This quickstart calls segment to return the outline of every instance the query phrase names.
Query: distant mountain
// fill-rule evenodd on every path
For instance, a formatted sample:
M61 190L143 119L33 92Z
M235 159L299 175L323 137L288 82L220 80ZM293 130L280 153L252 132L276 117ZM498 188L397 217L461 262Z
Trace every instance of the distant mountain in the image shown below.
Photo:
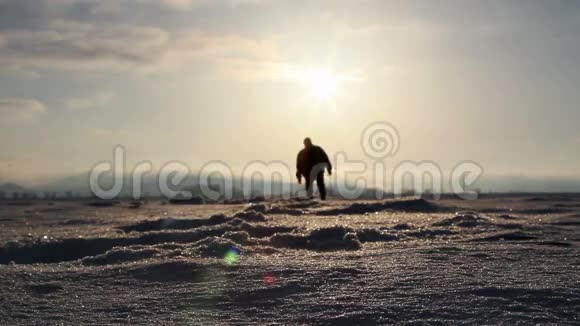
M0 191L7 193L24 192L28 191L27 189L17 184L13 183L6 183L1 185L0 186Z
M580 192L580 177L553 177L531 176L495 175L489 174L481 177L475 184L470 186L469 190L477 190L482 193L494 192L498 193L527 192L531 193L546 192ZM44 185L26 189L10 182L0 186L0 190L7 193L28 191L65 193L70 192L83 196L93 196L89 183L89 172L58 179ZM275 181L271 183L271 187L265 187L264 183L253 183L251 191L253 197L271 194L275 196L290 188L291 193L303 189L303 185L298 185L293 179L291 183ZM147 175L143 177L141 188L144 196L161 196L159 181L156 175ZM177 187L170 187L174 190L189 190L195 197L200 195L199 183L199 176L195 173L188 175ZM120 195L124 197L132 194L132 181L130 175L124 175L123 180L123 186ZM234 197L241 197L243 187L243 180L240 176L229 179L234 187ZM99 182L103 189L109 189L113 184L113 177L110 173L106 173L101 176ZM338 185L332 180L328 180L327 186L329 194L334 194ZM361 198L373 198L375 190L366 188ZM407 179L403 189L413 190L413 180ZM214 177L212 183L217 185L222 184L224 178ZM443 183L443 193L451 192L448 182ZM354 184L349 183L347 188L352 189ZM220 190L218 186L211 189ZM393 189L387 189L388 193Z
M84 196L92 196L91 188L89 184L89 172L85 173L58 179L51 182L34 188L35 191L42 192L56 192L58 193L71 192ZM141 186L143 194L147 196L161 196L158 177L155 175L147 175L143 177ZM200 196L199 179L199 175L195 174L190 174L181 181L179 186L171 187L172 190L188 190L195 196ZM132 194L132 180L130 175L123 175L123 186L121 192L121 196L128 196ZM100 178L99 183L103 189L110 189L114 183L114 179L111 173L104 173ZM228 179L233 185L234 198L242 195L242 179L237 176L232 179ZM271 191L274 194L281 194L282 182L274 182ZM210 183L216 185L224 184L223 178L217 177L212 177ZM263 184L255 183L256 189L263 189ZM258 196L264 195L262 191L258 191L253 195ZM219 186L210 186L211 189L219 190Z
M83 196L88 196L91 194L88 180L89 180L88 173L84 174L75 175L57 179L50 182L46 184L34 187L34 190L40 192L69 192L69 191L81 194Z
M526 192L530 193L541 192L550 192L554 193L563 192L580 192L580 177L574 177L527 176L503 175L497 175L489 174L481 177L472 188L481 190L483 192L498 192L502 193L519 192Z

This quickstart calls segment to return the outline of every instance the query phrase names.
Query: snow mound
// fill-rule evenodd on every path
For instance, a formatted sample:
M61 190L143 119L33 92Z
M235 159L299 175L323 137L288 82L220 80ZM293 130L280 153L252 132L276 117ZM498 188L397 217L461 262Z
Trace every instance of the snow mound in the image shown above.
M393 230L410 230L415 228L416 227L407 223L399 223L401 224L397 224L392 227Z
M20 264L49 263L56 263L77 260L89 256L95 256L103 253L117 246L125 246L129 244L126 238L87 238L83 239L73 238L54 241L37 241L29 243L11 242L4 247L0 248L0 264L6 264L13 262Z
M200 254L205 257L223 258L228 251L233 248L240 248L241 246L237 243L229 239L224 238L220 237L210 237L199 241L193 244L194 251Z
M103 254L91 257L86 257L82 260L82 264L87 266L96 265L106 265L117 264L127 262L131 262L150 258L161 253L160 249L149 248L139 249L123 248L121 249L114 249L107 252Z
M274 206L267 211L268 214L290 215L295 216L299 216L308 213L304 211L299 209L294 209L286 207L284 207Z
M561 218L552 222L551 224L553 225L564 226L580 226L580 218L577 216L568 216L570 217Z
M228 231L233 231L236 229L230 226L228 227L219 225L219 227L215 227L188 231L157 231L145 233L133 240L133 244L137 244L152 245L166 243L190 243L201 240L201 239L212 236L219 236Z
M87 201L86 206L97 207L113 207L119 205L120 202L115 200L94 200L96 201L88 202Z
M60 291L64 289L62 283L58 282L43 282L41 283L31 284L26 287L36 294L49 294L54 293Z
M407 236L423 239L426 238L432 239L438 237L445 236L449 236L457 234L457 232L447 229L435 229L424 228L414 231L406 233Z
M308 239L304 235L296 234L284 233L280 233L272 236L269 243L272 246L278 248L303 249L306 249L308 245Z
M277 214L296 215L294 216L303 215L306 213L305 211L286 206L273 206L275 205L269 207L263 204L252 204L244 210L247 212L256 212L264 214ZM300 203L299 205L305 205Z
M415 200L387 201L382 203L354 203L347 207L334 209L324 210L317 212L318 215L324 215L357 214L364 214L380 212L386 210L406 212L430 212L443 211L448 210L444 207L442 207L423 199L417 199Z
M92 220L74 219L67 219L57 224L62 225L83 225L95 223L97 221Z
M250 239L250 236L248 232L244 231L226 231L222 236L222 237L233 241L242 245L244 245L248 243Z
M442 206L435 204L423 199L416 199L414 200L407 200L387 202L384 205L386 209L397 211L410 212L432 212L448 210L448 209Z
M569 212L573 210L569 208L544 207L546 208L541 208L523 209L516 211L521 214L534 215L542 215L559 214Z
M255 204L251 203L245 210L246 211L250 211L264 213L268 210L267 206L263 204Z
M322 207L322 204L317 201L313 200L309 200L307 201L294 203L290 203L285 205L286 208L295 209L318 208L317 207Z
M297 230L297 227L274 226L253 225L253 224L243 222L240 226L239 226L241 230L246 231L251 237L260 238L269 237L277 233L288 233Z
M516 232L499 233L484 237L480 238L473 239L472 241L520 241L533 240L537 239L537 237L524 232L518 231Z
M82 264L95 265L135 260L142 255L147 256L150 252L135 252L136 246L153 246L158 250L167 251L185 249L179 244L188 244L197 243L205 239L220 237L238 244L260 244L259 239L268 238L277 233L286 233L298 231L298 227L280 226L254 225L237 218L231 220L227 223L210 226L205 226L191 230L166 230L145 232L138 235L123 237L79 238L72 238L52 241L41 240L33 242L23 242L15 241L7 243L4 247L0 247L0 264L7 264L11 262L19 264L50 263L57 263L87 258Z
M168 261L160 263L152 263L128 270L129 275L137 279L152 282L193 282L202 280L205 271L202 265L181 259L174 261Z
M378 229L367 228L367 229L356 230L356 234L360 242L380 242L395 241L399 240L399 237L395 235L386 233Z
M249 222L263 222L267 221L267 220L263 213L255 211L243 211L245 212L240 212L236 213L233 217L234 218L240 219Z
M467 228L482 226L487 226L491 224L490 220L488 218L482 217L476 214L470 213L466 213L464 214L459 214L453 217L442 220L432 224L433 226L442 227L456 226L461 227L469 227Z
M356 233L352 229L341 226L337 226L335 227L323 228L314 230L308 234L294 234L286 233L273 235L270 239L270 244L275 247L280 248L303 249L324 251L343 250L356 250L360 249L362 245L358 238Z
M496 216L501 219L510 220L520 219L521 218L517 217L507 214L503 214Z
M204 226L209 226L221 224L227 222L228 218L222 214L218 214L205 219L177 219L172 217L140 222L135 224L120 227L118 228L128 233L134 231L141 232L165 230L182 230L198 228Z

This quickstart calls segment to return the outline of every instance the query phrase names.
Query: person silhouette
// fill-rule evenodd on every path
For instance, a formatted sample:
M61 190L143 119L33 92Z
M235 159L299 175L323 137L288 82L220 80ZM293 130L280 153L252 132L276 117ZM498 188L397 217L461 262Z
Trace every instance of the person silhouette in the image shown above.
M297 170L296 175L299 184L302 184L302 176L305 180L305 187L309 198L313 200L313 193L312 186L313 180L316 180L317 185L320 195L321 200L326 200L326 190L324 178L324 169L326 168L329 175L332 175L332 165L325 151L319 146L313 144L310 138L306 137L303 142L304 148L298 153L296 166Z

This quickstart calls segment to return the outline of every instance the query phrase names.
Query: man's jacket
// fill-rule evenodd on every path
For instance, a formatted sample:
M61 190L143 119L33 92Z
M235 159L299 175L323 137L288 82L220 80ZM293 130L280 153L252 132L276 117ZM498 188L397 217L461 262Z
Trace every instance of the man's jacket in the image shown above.
M315 145L311 145L310 149L303 148L298 154L297 159L297 176L300 175L307 177L309 177L312 170L316 165L321 163L325 164L325 167L330 171L332 167L331 163L327 155L324 150L320 147ZM322 172L323 170L319 171Z

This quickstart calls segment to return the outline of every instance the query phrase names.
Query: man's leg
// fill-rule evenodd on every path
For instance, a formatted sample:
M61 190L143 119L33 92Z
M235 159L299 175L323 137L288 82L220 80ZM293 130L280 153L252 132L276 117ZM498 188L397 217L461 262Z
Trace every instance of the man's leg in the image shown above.
M326 191L324 179L324 172L320 172L317 176L317 184L319 191L321 200L325 200L326 198Z
M307 197L310 198L314 197L313 196L312 194L313 192L312 183L310 177L311 176L305 176L305 185L307 193Z

